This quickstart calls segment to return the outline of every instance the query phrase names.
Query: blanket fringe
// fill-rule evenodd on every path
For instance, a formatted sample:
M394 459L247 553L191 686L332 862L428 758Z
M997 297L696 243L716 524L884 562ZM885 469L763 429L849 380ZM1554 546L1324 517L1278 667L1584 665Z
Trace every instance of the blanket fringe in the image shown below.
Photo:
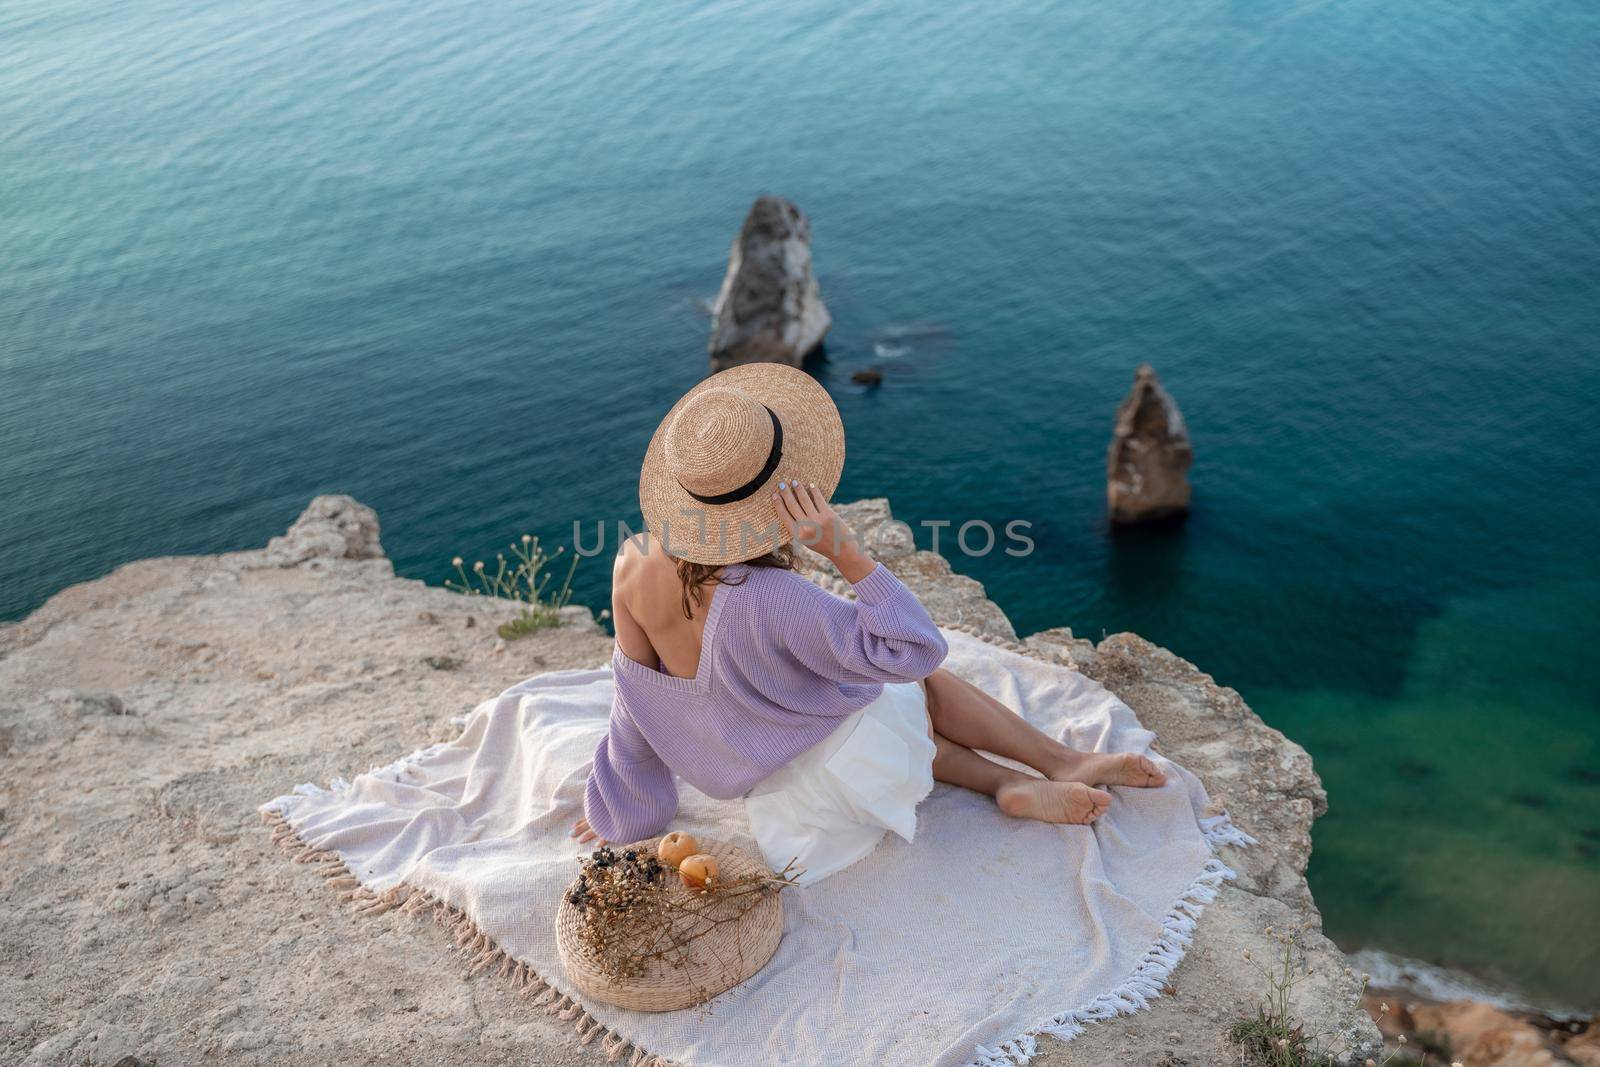
M426 891L404 883L379 894L365 887L336 852L318 848L302 840L281 810L263 809L261 819L271 830L271 841L298 863L321 865L316 871L356 916L375 917L391 911L423 919L430 917L445 929L458 953L468 961L465 977L470 978L491 971L534 1006L542 1008L559 1020L571 1022L582 1046L599 1043L608 1062L618 1062L631 1050L628 1067L680 1067L678 1063L650 1054L587 1013L581 1003L557 989L531 967L505 952L461 910ZM400 763L407 766L416 760L409 758Z
M1082 1035L1090 1023L1133 1014L1147 1008L1166 991L1168 980L1192 941L1195 926L1206 905L1213 901L1224 883L1235 879L1235 873L1214 856L1163 920L1162 933L1130 977L1114 989L1080 1007L1059 1014L1018 1037L993 1048L980 1046L967 1067L1020 1067L1038 1053L1037 1038L1042 1033L1066 1042Z
M1214 900L1223 884L1237 877L1215 854L1163 919L1161 934L1126 981L1080 1007L1056 1015L1035 1028L993 1048L980 1045L966 1067L1021 1067L1039 1053L1037 1038L1043 1033L1064 1042L1084 1034L1089 1024L1143 1011L1168 988L1168 979L1183 958L1205 906ZM1225 812L1199 819L1203 837L1214 852L1221 846L1247 847L1257 843L1253 837L1234 826ZM1055 662L1017 641L995 637L969 624L952 627L999 648L1047 663Z
M608 1062L619 1062L627 1054L626 1067L683 1067L647 1051L589 1015L582 1004L560 990L526 964L508 955L461 910L424 890L403 883L381 894L366 888L335 851L317 848L302 840L281 809L269 805L261 809L262 820L271 830L271 841L299 864L319 864L317 872L357 916L374 917L390 911L426 918L428 914L448 932L458 953L469 962L464 977L470 978L497 968L497 975L532 1004L573 1025L583 1046L599 1041ZM1163 919L1161 935L1126 982L1078 1008L1058 1014L1033 1029L995 1047L978 1046L967 1067L1022 1067L1038 1054L1038 1036L1044 1034L1066 1042L1084 1034L1089 1023L1135 1014L1163 994L1169 977L1182 960L1204 907L1214 900L1222 885L1237 876L1215 855ZM1224 845L1243 847L1257 844L1253 837L1233 826L1226 812L1199 820L1203 835L1213 850ZM967 624L950 627L1002 649L1061 667L1017 640L998 638ZM397 782L415 765L446 745L436 743L368 773ZM308 783L295 788L298 795L342 795L351 785L340 778L325 789Z

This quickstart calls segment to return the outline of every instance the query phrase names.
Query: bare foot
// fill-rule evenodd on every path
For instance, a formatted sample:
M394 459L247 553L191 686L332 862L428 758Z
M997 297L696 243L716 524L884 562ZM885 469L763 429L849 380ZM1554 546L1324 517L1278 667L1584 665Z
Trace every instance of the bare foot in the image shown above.
M1078 782L1094 785L1116 785L1146 788L1163 786L1166 779L1153 760L1145 756L1129 753L1076 753L1058 770L1048 775L1051 780L1059 782Z
M1110 794L1078 782L1063 783L1042 779L1028 778L1009 782L1000 787L995 796L998 805L1007 815L1061 824L1089 824L1106 812L1112 799Z

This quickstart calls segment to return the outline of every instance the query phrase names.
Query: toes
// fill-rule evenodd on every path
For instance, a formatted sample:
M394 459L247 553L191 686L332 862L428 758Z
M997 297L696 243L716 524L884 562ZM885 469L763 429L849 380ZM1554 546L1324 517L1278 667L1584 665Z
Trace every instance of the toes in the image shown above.
M1084 824L1092 822L1102 815L1108 809L1111 798L1109 794L1101 790L1075 782L1071 799L1079 810L1078 821Z
M1100 789L1089 789L1092 806L1090 820L1096 819L1105 813L1109 808L1112 798L1110 794Z
M1145 787L1152 787L1164 784L1165 777L1151 758L1145 756L1130 754L1127 760L1126 771L1127 781L1123 784Z

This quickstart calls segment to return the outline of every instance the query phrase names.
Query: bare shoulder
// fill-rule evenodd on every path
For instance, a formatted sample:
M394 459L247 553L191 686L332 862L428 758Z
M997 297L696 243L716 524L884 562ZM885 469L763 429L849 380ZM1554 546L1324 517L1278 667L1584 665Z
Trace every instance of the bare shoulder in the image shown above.
M667 570L671 569L670 560L664 560L664 554L645 531L623 541L619 547L614 562L614 579L634 579L662 570L664 562Z
M649 548L648 533L639 533L625 540L620 544L614 560L614 574L635 573L647 559Z
M671 561L646 534L638 534L622 543L618 551L613 568L613 593L641 609L658 601L677 584L676 570Z

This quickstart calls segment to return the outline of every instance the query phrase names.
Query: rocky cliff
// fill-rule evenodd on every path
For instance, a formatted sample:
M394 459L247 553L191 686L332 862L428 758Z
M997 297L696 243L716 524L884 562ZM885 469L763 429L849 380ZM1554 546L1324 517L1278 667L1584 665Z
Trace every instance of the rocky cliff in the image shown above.
M335 907L321 878L283 859L257 824L256 805L294 782L324 781L387 762L422 743L452 736L450 720L521 677L544 670L593 665L608 657L610 640L583 609L568 609L565 626L507 644L494 634L514 609L396 577L380 546L376 516L350 498L319 498L290 532L261 551L141 561L60 593L27 619L0 629L0 1063L37 1064L390 1062L560 1065L605 1062L562 1023L534 1010L490 974L471 979L441 930L403 917L354 918ZM1241 876L1207 911L1169 993L1144 1014L1100 1025L1068 1046L1045 1042L1038 1065L1238 1063L1224 1031L1268 992L1258 964L1278 947L1266 930L1305 925L1310 977L1292 992L1296 1014L1359 1062L1377 1040L1340 953L1318 933L1319 918L1303 877L1311 823L1326 803L1307 754L1258 719L1237 695L1172 654L1128 633L1093 644L1058 629L1025 638L1027 648L1096 677L1134 707L1167 754L1194 769L1259 846L1226 854ZM1006 615L937 554L916 551L881 500L851 505L848 517L941 620L1016 641Z

